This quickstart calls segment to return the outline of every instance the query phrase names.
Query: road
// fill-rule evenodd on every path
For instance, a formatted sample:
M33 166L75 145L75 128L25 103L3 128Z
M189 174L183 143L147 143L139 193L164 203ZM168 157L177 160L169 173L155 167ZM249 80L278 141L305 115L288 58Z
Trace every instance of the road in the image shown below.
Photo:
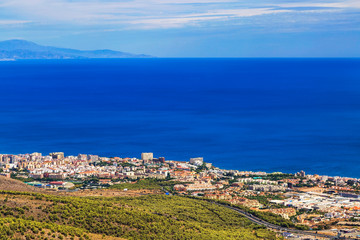
M319 237L331 239L336 239L336 237L332 237L324 234L314 233L316 232L304 231L295 229L291 229L279 226L265 221L247 212L237 208L232 207L227 205L214 202L212 203L231 209L239 213L251 221L257 224L265 226L268 228L275 230L288 232L305 235L317 237Z

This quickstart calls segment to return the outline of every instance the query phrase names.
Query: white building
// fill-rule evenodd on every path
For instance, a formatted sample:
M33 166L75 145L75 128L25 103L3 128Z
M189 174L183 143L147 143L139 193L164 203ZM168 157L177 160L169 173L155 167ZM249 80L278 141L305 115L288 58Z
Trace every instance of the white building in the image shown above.
M142 153L141 155L141 159L145 161L153 160L153 153L147 152L149 153Z
M199 157L195 158L190 158L190 164L196 165L197 166L201 166L203 163L203 157Z

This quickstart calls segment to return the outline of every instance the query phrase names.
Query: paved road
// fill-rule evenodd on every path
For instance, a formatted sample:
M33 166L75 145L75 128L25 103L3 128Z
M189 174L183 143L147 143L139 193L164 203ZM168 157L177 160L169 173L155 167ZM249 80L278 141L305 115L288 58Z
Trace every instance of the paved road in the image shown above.
M244 216L251 221L257 224L265 226L271 229L294 233L311 236L317 237L321 237L331 239L335 239L335 237L329 237L328 235L315 233L315 232L304 231L295 229L291 229L283 227L270 223L267 222L247 212L237 208L232 207L227 205L214 202L216 204L233 210L236 211Z

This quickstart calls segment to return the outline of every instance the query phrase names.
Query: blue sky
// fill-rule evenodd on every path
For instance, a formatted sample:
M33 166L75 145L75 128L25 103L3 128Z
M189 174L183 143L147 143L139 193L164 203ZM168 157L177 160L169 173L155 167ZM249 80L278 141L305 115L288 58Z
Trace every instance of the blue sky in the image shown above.
M24 39L34 41L40 44L82 49L111 49L139 53L150 54L161 57L360 57L360 0L295 0L291 1L281 0L164 0L127 0L123 1L103 0L0 0L0 40L15 39Z

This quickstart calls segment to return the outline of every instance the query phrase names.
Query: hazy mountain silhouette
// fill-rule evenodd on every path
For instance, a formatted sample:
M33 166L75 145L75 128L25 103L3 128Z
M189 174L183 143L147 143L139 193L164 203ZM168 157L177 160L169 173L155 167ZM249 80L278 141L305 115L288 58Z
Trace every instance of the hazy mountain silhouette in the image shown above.
M93 50L85 51L73 49L61 48L54 47L50 46L42 46L37 44L33 42L22 40L9 40L0 42L0 59L68 59L91 58L147 58L153 56L141 54L135 54L124 52L108 50L107 49L101 50Z

